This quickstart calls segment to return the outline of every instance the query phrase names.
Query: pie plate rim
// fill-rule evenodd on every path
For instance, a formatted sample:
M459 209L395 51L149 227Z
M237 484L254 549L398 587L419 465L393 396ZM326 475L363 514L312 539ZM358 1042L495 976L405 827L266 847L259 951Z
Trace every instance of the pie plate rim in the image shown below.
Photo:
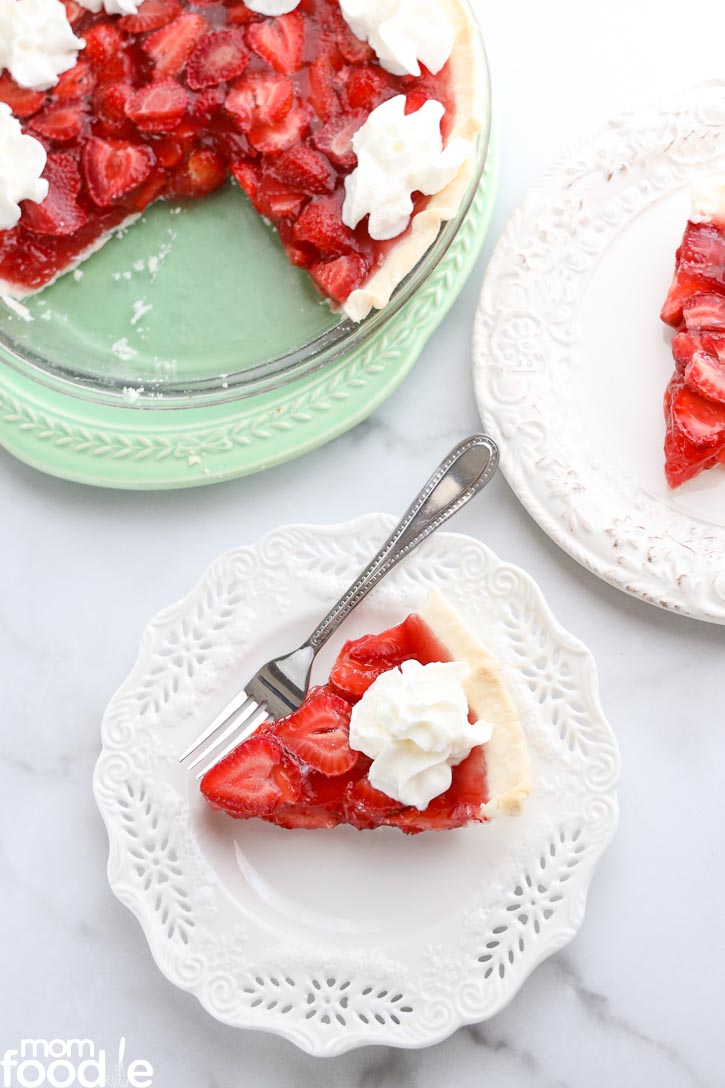
M533 765L533 790L520 817L501 817L486 826L406 837L395 830L290 831L210 813L176 755L217 705L223 705L247 670L243 654L278 652L335 599L385 538L397 519L381 513L331 525L286 525L217 558L187 597L156 615L143 634L138 660L103 715L102 748L94 774L94 794L109 835L108 880L116 896L137 916L159 969L175 985L195 995L209 1014L230 1025L278 1033L312 1055L334 1055L362 1045L425 1046L445 1038L462 1025L488 1019L507 1004L536 965L571 940L582 924L590 878L617 825L618 749L599 702L596 667L590 652L558 624L533 579L470 536L438 532L386 578L356 610L361 631L379 629L419 607L432 585L441 590L500 659L524 725ZM315 872L327 905L330 879L335 890L330 919L309 907L306 884L289 910L283 892L298 865ZM394 899L406 885L430 892L430 904L415 897L417 921ZM345 900L348 878L373 891L374 908ZM372 924L379 898L392 909ZM331 656L352 630L338 634Z

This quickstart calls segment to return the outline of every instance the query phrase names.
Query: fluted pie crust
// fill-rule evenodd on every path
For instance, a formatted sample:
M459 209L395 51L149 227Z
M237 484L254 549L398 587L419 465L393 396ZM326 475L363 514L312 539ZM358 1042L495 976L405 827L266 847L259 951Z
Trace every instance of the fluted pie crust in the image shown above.
M396 288L412 270L435 241L443 223L455 217L471 183L476 163L476 141L484 125L485 80L479 30L468 7L460 0L442 0L455 31L453 50L449 60L450 82L454 97L455 121L446 141L459 137L471 140L473 153L461 166L456 176L444 189L430 197L424 208L414 215L409 229L390 250L383 263L363 286L352 292L343 306L343 312L353 320L360 321L373 309L382 309L389 301Z

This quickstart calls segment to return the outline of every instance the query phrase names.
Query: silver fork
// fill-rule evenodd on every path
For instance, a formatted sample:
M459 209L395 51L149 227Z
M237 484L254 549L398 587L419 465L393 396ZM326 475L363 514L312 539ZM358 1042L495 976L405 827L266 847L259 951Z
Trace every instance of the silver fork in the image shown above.
M293 652L266 663L178 758L181 763L205 745L188 766L190 770L204 762L203 769L196 774L198 779L257 729L265 720L283 717L299 708L308 690L312 664L318 651L368 592L407 555L462 507L487 484L494 474L498 463L498 450L492 438L477 433L455 447L438 467L407 510L396 528L375 557L321 622L306 642Z

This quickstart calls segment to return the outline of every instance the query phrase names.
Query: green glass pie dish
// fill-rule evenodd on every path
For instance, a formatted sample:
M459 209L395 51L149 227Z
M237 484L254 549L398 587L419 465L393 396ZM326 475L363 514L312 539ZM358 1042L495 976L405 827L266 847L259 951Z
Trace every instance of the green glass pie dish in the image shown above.
M21 304L0 300L0 442L10 453L44 471L84 483L129 488L183 487L250 473L314 448L364 419L401 382L462 287L483 243L490 217L495 176L495 153L490 130L490 95L484 49L480 44L486 99L473 179L456 217L442 226L436 241L396 291L387 307L356 324L331 311L303 270L291 267L274 231L254 211L242 192L231 185L192 205L157 204L76 270Z

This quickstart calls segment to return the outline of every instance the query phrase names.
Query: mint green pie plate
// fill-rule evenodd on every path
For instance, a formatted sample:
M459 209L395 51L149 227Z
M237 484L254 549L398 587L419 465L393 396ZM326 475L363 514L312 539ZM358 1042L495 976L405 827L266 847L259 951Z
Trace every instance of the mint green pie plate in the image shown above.
M0 444L16 457L45 472L82 483L129 489L179 488L210 483L251 473L300 455L336 437L368 416L403 380L460 291L477 258L490 221L495 183L495 149L489 140L481 177L467 211L440 252L406 302L356 328L341 322L318 297L304 273L290 266L275 236L230 188L192 208L155 207L127 232L88 260L80 274L68 275L18 309L0 303Z

